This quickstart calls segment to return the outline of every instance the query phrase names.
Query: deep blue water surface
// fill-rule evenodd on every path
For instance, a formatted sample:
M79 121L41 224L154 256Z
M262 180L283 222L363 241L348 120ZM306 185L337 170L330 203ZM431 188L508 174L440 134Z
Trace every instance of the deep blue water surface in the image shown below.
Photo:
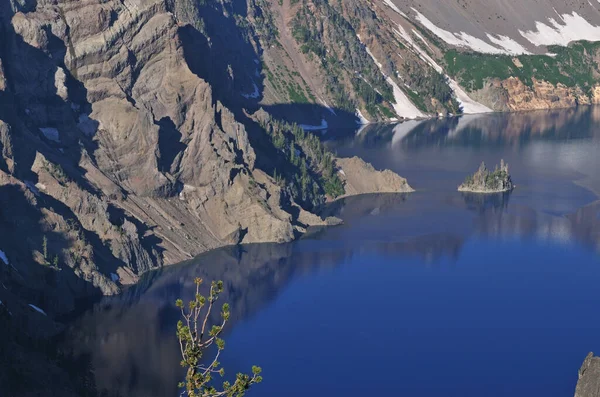
M352 197L332 204L324 212L344 219L345 225L318 231L296 243L253 245L212 251L191 261L148 274L121 296L100 302L73 324L67 339L76 353L89 358L99 387L128 396L175 396L181 375L179 351L173 328L179 316L173 304L176 298L192 296L194 277L225 280L224 299L232 305L232 320L227 333L223 364L229 372L246 371L255 363L263 367L264 380L248 396L411 396L512 396L573 396L578 369L588 351L600 352L600 207L597 194L600 183L600 133L596 133L600 112L596 107L573 110L470 117L459 119L404 123L398 126L369 126L353 136L337 136L329 144L341 155L359 155L379 168L391 168L406 177L417 193ZM509 194L481 196L458 193L455 187L484 160L493 165L503 158L510 163L517 189Z

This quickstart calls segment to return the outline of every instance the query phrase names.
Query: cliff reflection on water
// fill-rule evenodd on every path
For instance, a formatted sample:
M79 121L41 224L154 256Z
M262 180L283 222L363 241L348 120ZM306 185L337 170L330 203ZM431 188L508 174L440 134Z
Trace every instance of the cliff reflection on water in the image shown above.
M347 272L375 269L389 273L383 284L404 280L419 290L420 300L409 301L413 306L402 320L402 327L420 326L419 310L433 310L421 301L436 293L428 288L448 289L447 294L456 293L439 279L461 286L461 291L468 299L464 313L455 308L448 320L470 318L470 292L476 302L482 291L472 292L468 279L479 287L490 278L471 264L474 253L486 258L479 245L503 253L510 249L511 265L505 264L513 273L554 259L556 252L566 252L578 261L587 262L585 280L600 280L600 272L593 266L600 251L600 203L596 194L599 184L598 134L592 124L600 119L600 108L581 108L562 111L473 116L453 119L408 122L394 126L368 126L351 138L345 137L329 144L342 155L360 155L380 169L389 168L407 177L418 192L410 194L388 194L351 197L330 204L322 213L343 218L344 225L319 230L294 244L267 244L232 247L212 251L187 262L146 274L137 284L118 297L107 298L86 312L65 335L65 348L91 358L99 388L124 396L175 396L181 372L175 325L180 316L173 302L180 297L188 300L194 292L193 278L225 281L223 300L231 304L232 314L228 332L233 332L272 308L291 287L303 294L293 299L311 300L325 278L320 274L334 274L347 281ZM483 160L496 164L501 157L508 161L518 189L509 193L481 195L456 192L456 186ZM572 346L561 350L572 352L572 356L556 354L556 363L519 350L512 352L511 364L479 375L492 382L492 374L521 370L515 361L527 365L536 362L554 366L555 373L539 374L568 386L583 356ZM456 394L474 395L477 382L460 389L461 373L475 380L478 369L465 358L452 375L437 383L404 380L403 391L422 391L422 386L455 388ZM522 299L555 291L577 294L561 284L562 278L547 277L527 285ZM281 365L283 373L276 379L268 379L262 395L276 395L285 381L285 365L295 366L292 355L284 363L272 358L270 372ZM494 313L503 297L493 297L491 309L478 310L476 316L489 312L491 321L504 321L509 325L522 305ZM390 294L400 294L393 285L373 292L370 305L390 300ZM427 365L433 375L437 368L424 354L421 362L418 354L405 372ZM322 338L342 343L351 336L327 328ZM558 334L552 342L593 344L584 338L575 341ZM566 306L563 314L559 305L553 316L575 316L578 311ZM241 371L235 350L224 352L235 357L229 364ZM325 396L328 382L314 371L315 380L322 383ZM520 283L506 286L511 293L519 292ZM395 388L382 381L380 393ZM497 285L512 282L501 273ZM562 272L571 264L552 264ZM390 340L387 346L393 350L399 344ZM440 374L454 370L440 366ZM273 350L286 349L290 346L271 346ZM335 294L338 285L326 285ZM527 338L527 331L513 337ZM507 390L515 390L516 385L507 384ZM269 319L282 322L284 328L287 319ZM298 387L296 395L308 392ZM344 360L333 365L344 368ZM447 347L457 342L448 338ZM459 337L450 332L444 338ZM404 365L394 358L394 366ZM242 340L250 346L255 340ZM450 323L439 326L461 327ZM424 339L423 347L432 342ZM535 372L529 372L534 382Z
M173 303L178 297L191 298L194 292L193 278L198 277L208 280L222 279L226 285L222 300L230 303L232 308L231 327L250 318L273 302L287 285L303 275L339 267L354 260L377 257L414 258L414 264L436 268L457 264L463 245L471 238L513 238L566 243L585 244L590 249L597 249L600 238L599 208L597 202L565 216L540 213L532 208L511 205L509 193L493 195L457 194L456 198L445 203L428 203L427 198L416 195L382 195L352 197L336 203L326 210L330 214L340 216L346 221L345 225L324 231L316 240L308 239L295 244L267 244L232 247L213 251L188 262L147 274L122 296L105 299L84 315L72 328L66 338L77 354L91 357L98 386L126 396L153 396L176 395L178 382L181 378L179 350L174 332L179 313ZM402 214L413 206L429 207L436 205L444 207L441 211L418 219L403 218ZM420 231L420 223L429 224L430 233L412 236L408 233L388 238L380 237L395 229ZM457 212L463 220L464 229L457 228L457 233L449 232L448 225L453 223ZM357 227L363 237L355 235Z

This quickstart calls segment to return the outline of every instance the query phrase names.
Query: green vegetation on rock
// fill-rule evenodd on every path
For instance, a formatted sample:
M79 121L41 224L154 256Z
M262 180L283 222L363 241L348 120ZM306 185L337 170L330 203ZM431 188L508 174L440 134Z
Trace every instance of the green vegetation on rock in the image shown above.
M414 104L421 110L425 112L432 111L428 109L423 99L430 97L436 99L449 113L458 114L462 113L461 107L448 83L446 76L437 72L431 68L425 68L418 64L406 62L404 66L408 74L408 82L413 90L407 90L407 93Z
M305 0L299 7L297 13L292 21L292 33L302 52L320 63L323 71L327 90L334 100L335 106L353 114L360 101L364 102L366 110L373 116L377 116L379 107L383 103L393 101L393 92L391 87L360 41L352 24L344 17L343 13L327 1L316 0L311 3L318 9L310 8ZM354 91L353 95L349 91L350 87Z
M511 177L508 170L508 165L502 160L499 168L498 166L492 171L488 170L484 162L482 162L477 172L472 175L467 176L464 182L458 188L459 191L479 193L490 193L511 191L514 187Z
M549 46L548 51L554 56L546 55L525 55L517 56L485 54L452 50L447 51L444 57L448 74L457 78L462 85L471 91L482 89L486 80L490 78L506 79L510 77L518 77L525 85L533 86L533 79L546 81L555 85L562 84L568 87L579 87L587 93L598 80L595 76L600 76L600 68L594 59L600 51L600 42L579 41L572 43L568 47L554 46Z
M334 157L325 147L316 135L306 132L300 127L294 124L289 124L269 117L261 121L261 126L269 135L274 146L285 159L288 166L273 170L273 176L279 184L283 188L299 203L304 207L308 209L321 205L324 201L325 194L333 198L343 195L345 191L342 181L339 177L334 162Z

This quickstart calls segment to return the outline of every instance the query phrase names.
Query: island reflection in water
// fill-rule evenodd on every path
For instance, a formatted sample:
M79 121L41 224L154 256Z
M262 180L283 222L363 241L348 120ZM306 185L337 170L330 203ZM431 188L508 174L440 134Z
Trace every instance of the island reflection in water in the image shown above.
M598 184L598 139L592 124L599 116L598 108L582 108L568 111L470 117L458 119L415 122L408 133L398 131L411 125L368 127L356 136L330 143L341 155L362 155L379 168L392 168L418 187L417 193L354 196L330 204L322 214L342 217L345 225L317 230L296 244L264 244L225 248L204 254L190 261L147 274L121 296L103 299L73 324L65 336L66 347L91 360L99 388L127 396L175 396L182 375L175 329L179 314L173 303L178 298L190 299L194 291L193 278L225 281L224 301L231 303L232 315L226 338L228 345L223 362L230 373L245 371L255 362L264 368L266 381L255 390L258 396L315 396L388 394L430 396L438 395L487 396L542 394L546 396L572 395L580 363L589 350L600 350L600 316L590 316L600 305L597 286L600 282L600 205L593 191ZM456 186L483 160L497 163L501 157L510 162L517 189L511 193L480 195L456 192ZM349 382L357 363L378 362L378 367Z

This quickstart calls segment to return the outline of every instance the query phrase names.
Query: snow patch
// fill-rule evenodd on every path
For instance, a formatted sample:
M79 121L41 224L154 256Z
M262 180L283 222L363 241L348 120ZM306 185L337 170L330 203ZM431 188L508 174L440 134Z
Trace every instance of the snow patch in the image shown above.
M383 0L386 5L399 14L408 19L407 15L403 12L390 0Z
M383 65L380 63L378 61L375 57L371 52L368 47L365 46L366 51L368 54L373 60L380 70L381 69L383 68ZM360 37L359 38L360 40Z
M39 129L46 138L55 142L60 142L59 131L55 128L47 127L43 127L45 128L39 128Z
M600 41L600 26L594 26L576 12L570 14L557 14L561 20L562 24L553 18L548 18L547 23L536 21L536 29L529 31L518 31L522 36L532 43L537 46L558 45L567 46L570 42L579 40Z
M360 111L359 109L356 109L356 115L359 119L357 122L358 125L365 125L370 123L370 121L364 117L364 116Z
M4 251L0 250L0 259L6 264L4 265L9 265L9 261Z
M244 98L248 99L252 98L253 99L259 98L260 97L260 93L257 85L253 82L254 91L252 93L248 94L241 94Z
M337 115L334 110L334 109L329 106L324 100L319 98L319 100L324 107L331 113L335 116L337 116Z
M413 50L417 52L421 59L428 63L439 73L443 73L443 68L439 65L423 50L417 45L412 38L401 25L398 25L398 30L394 29L394 33L395 33L405 40Z
M472 100L458 84L458 83L446 75L450 87L453 91L458 102L460 103L465 114L493 112L492 110L484 105ZM417 45L412 38L401 25L398 25L398 30L394 29L394 32L406 41L413 50L419 55L421 59L430 64L438 73L445 74L443 68L438 64L423 50Z
M514 40L506 36L501 36L495 37L490 34L486 34L488 40L497 45L497 47L479 38L473 36L463 31L456 33L451 32L438 27L416 9L412 8L416 15L416 19L425 27L448 44L459 47L468 48L474 51L491 54L506 54L513 55L530 54L526 49Z
M393 107L397 115L408 119L412 119L420 117L426 117L408 98L406 95L399 87L393 79L385 74L382 69L384 67L377 60L367 47L365 46L366 51L372 58L379 68L388 83L392 86L395 103Z
M306 131L310 131L323 130L328 128L328 124L326 120L324 119L323 118L320 125L312 125L300 124L299 127Z
M46 315L45 311L38 307L32 304L30 304L28 305L36 311L45 316L47 316L47 313Z
M471 99L463 89L459 85L455 80L449 79L448 83L454 92L456 96L457 101L461 104L462 108L464 114L487 113L492 112L492 110L486 106Z
M413 34L423 42L429 49L433 51L432 47L429 44L423 37L423 36L418 33L415 29L412 29Z
M486 35L491 42L502 48L509 54L514 55L527 54L531 54L527 49L513 39L507 36L499 35L495 37L487 32Z

